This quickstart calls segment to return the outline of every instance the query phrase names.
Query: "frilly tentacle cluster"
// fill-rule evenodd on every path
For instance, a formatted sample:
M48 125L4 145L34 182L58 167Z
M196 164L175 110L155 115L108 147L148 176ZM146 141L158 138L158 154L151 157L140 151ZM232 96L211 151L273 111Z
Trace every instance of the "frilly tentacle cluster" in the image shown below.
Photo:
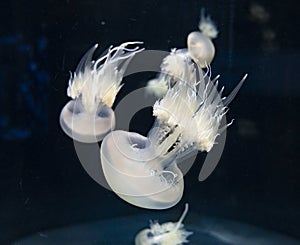
M93 55L99 44L94 45L83 57L79 63L75 72L71 76L69 82L69 86L66 94L73 99L80 98L83 106L85 110L91 113L96 111L100 102L109 107L113 105L116 96L122 86L121 83L124 73L130 61L136 53L143 50L137 47L131 49L126 46L140 44L143 42L126 42L117 47L110 47L105 55L99 57L96 61L92 60Z
M169 244L172 240L172 244L179 244L186 243L188 242L187 237L191 235L192 233L185 230L183 224L180 224L178 228L176 224L177 223L169 222L165 223L160 225L160 224L156 222L152 222L150 225L150 232L153 237L153 242L155 243L159 242L161 244Z
M186 66L185 65L186 59L188 59L188 54L186 49L174 49L176 48L172 49L169 55L165 57L161 65L161 72L170 76L175 79L181 78L183 75L183 71L182 67Z
M178 222L169 222L161 224L155 221L155 222L150 221L150 229L146 229L140 232L137 236L135 242L136 245L145 245L158 244L162 245L173 244L179 244L188 243L187 238L194 233L186 230L185 229L183 223L182 223L188 211L188 204L186 204L185 209L183 213Z
M189 57L186 49L174 49L176 48L172 49L169 55L164 58L161 65L160 64L161 71L158 77L150 80L147 85L147 90L149 93L153 93L155 95L160 98L164 96L168 90L168 84L173 84L175 80L177 80L182 77L182 73L184 65L186 59L189 59Z
M201 12L201 18L198 25L199 29L203 34L212 39L216 38L218 35L218 31L216 26L209 15L205 16L205 9L202 9Z
M153 115L157 117L159 124L165 124L174 129L172 133L176 132L176 144L184 148L192 145L198 150L209 152L215 143L216 137L221 133L220 130L225 130L219 128L222 119L228 110L227 105L233 98L244 81L246 77L243 78L231 96L229 96L230 100L225 100L225 98L221 98L224 87L218 92L217 88L218 84L218 76L212 80L209 66L206 73L197 65L193 63L188 59L185 59L181 77L176 82L173 86L169 84L169 89L164 97L156 102L153 107Z

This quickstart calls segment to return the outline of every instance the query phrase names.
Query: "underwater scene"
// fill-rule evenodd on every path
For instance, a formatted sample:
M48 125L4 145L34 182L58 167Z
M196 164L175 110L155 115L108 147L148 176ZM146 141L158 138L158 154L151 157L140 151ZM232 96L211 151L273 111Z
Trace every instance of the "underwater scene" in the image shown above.
M1 1L0 64L0 101L3 106L0 115L0 189L0 244L105 244L165 245L190 244L300 244L300 156L299 152L300 120L299 112L300 102L300 35L298 31L300 2L293 0L281 1L259 0L160 0L146 1L142 0L28 1Z

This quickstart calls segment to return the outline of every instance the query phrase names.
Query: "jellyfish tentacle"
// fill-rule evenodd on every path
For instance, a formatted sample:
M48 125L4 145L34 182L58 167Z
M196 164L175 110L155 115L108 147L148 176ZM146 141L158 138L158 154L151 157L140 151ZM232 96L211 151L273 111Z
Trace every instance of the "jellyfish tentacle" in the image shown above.
M81 59L76 69L74 74L78 75L77 76L81 73L85 73L84 72L86 68L90 68L90 64L92 60L92 57L94 53L98 46L98 44L96 44L92 47L91 47Z
M185 205L185 207L184 211L176 225L175 230L178 230L182 224L182 223L188 212L189 206L187 202Z
M205 14L205 10L203 7L201 10L201 16L198 27L201 32L207 36L212 39L216 38L218 34L218 31L216 26L209 15L206 16Z
M245 74L241 81L238 84L230 94L229 96L225 98L223 104L226 105L230 104L232 100L233 100L240 89L244 83L248 75L249 74Z

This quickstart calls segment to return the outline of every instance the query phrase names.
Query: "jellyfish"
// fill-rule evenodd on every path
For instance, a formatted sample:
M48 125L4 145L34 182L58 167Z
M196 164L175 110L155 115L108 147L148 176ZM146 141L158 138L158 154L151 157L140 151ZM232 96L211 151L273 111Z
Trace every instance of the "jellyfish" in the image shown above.
M146 87L146 92L150 94L154 94L155 96L159 98L163 97L166 93L168 89L168 86L163 76L159 76L159 77L149 80Z
M182 67L184 67L183 63L184 63L186 59L191 59L196 63L202 68L207 68L211 63L215 55L215 48L213 43L211 39L217 38L218 32L216 26L209 16L206 16L203 8L201 14L201 18L198 26L200 31L194 31L190 33L187 37L187 48L177 49L172 49L169 55L165 57L161 65L161 72L157 78L149 80L146 88L148 93L154 94L156 96L160 98L167 92L167 85L171 80L171 84L175 82L177 78L181 78L183 71ZM166 79L167 77L163 74L168 74L170 77Z
M71 73L67 94L72 100L67 103L62 110L60 116L60 123L61 127L66 134L78 142L91 143L101 141L107 133L115 127L115 117L114 112L111 108L115 100L115 98L122 86L121 82L125 71L130 61L136 53L141 51L138 46L134 48L128 48L129 45L134 45L141 44L141 42L126 42L117 47L112 46L108 49L107 53L99 57L96 61L92 60L93 55L99 44L94 45L81 59L74 74Z
M199 27L199 29L203 34L212 39L216 38L218 34L218 32L217 28L215 24L211 19L209 15L205 16L205 8L201 9L201 16L198 27Z
M200 66L189 59L185 59L182 73L173 86L169 85L168 90L164 97L156 101L153 107L153 114L156 118L153 126L146 137L137 133L118 130L109 133L103 140L101 147L101 160L104 176L113 191L124 200L139 207L153 209L165 209L173 206L180 201L184 188L183 175L177 164L185 157L197 151L210 151L215 143L217 136L223 132L232 122L224 127L220 127L221 120L228 110L227 106L233 99L245 80L246 75L227 98L221 98L224 87L218 93L218 76L211 80L210 68L204 73Z
M157 222L150 222L150 228L144 229L137 234L135 240L135 245L155 245L153 244L162 245L179 245L184 243L188 243L187 237L193 234L193 232L186 231L184 228L183 221L188 211L188 204L186 204L185 209L178 222L168 222L161 225Z
M160 74L156 78L149 80L146 87L146 91L151 94L153 94L157 97L160 98L164 96L168 90L168 84L169 84L173 85L176 81L176 79L180 78L182 75L184 64L186 59L189 59L187 49L177 49L175 48L171 50L170 54L166 56L163 60L161 65L160 66L161 70Z
M204 68L211 63L215 55L215 48L210 38L209 38L200 32L196 31L189 33L187 40L187 43L189 54L194 61L199 64L202 68Z
M209 16L205 16L205 12L202 8L201 14L201 18L198 26L200 31L196 31L192 32L188 35L187 42L188 51L191 58L203 68L204 68L208 65L210 65L214 57L215 53L215 48L213 43L211 39L217 38L218 32L216 26Z

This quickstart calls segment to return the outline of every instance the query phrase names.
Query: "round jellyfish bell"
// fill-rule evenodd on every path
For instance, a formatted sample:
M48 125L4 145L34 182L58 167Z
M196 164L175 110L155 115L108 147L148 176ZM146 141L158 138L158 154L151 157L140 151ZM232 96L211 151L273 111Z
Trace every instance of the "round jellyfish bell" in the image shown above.
M61 127L66 134L75 140L80 142L89 143L100 141L115 127L115 117L114 112L111 108L115 100L115 98L122 86L121 82L125 71L130 61L136 53L142 51L138 47L130 48L126 46L139 44L142 42L126 42L117 47L110 47L105 55L99 57L96 61L92 60L93 55L98 45L94 45L83 57L79 63L74 74L71 74L67 91L67 95L72 98L63 108L60 115L60 123Z
M77 141L85 143L91 143L101 141L107 133L114 129L115 125L115 115L113 110L109 107L101 103L99 105L96 111L91 113L87 112L84 108L80 99L76 99L68 102L64 107L61 112L60 119L60 123L61 127L66 134L70 137Z
M201 18L198 26L200 31L196 31L189 34L187 40L187 45L189 54L193 60L201 66L201 68L205 68L210 65L215 55L215 48L213 43L211 39L217 38L218 32L217 28L215 24L211 19L210 16L205 16L205 12L203 8L201 11Z
M199 150L209 152L212 148L218 135L224 131L229 124L223 127L219 127L222 119L227 111L227 106L241 87L246 77L244 78L227 98L221 98L222 90L217 92L218 77L210 81L210 69L205 74L198 65L187 58L183 64L183 72L173 86L169 86L167 92L162 99L157 100L153 107L153 114L157 119L146 137L134 132L116 131L109 133L104 139L101 146L101 161L103 172L108 184L116 194L124 200L139 207L153 209L165 209L176 205L180 200L183 194L184 186L183 175L177 164L182 158Z
M192 32L188 35L187 42L188 51L190 56L196 63L200 65L201 68L204 68L208 66L212 61L215 55L215 49L214 44L213 44L211 39L204 34L197 31L193 32Z
M177 165L175 160L158 152L158 147L154 145L154 141L149 138L133 132L128 132L119 130L112 132L105 137L101 146L101 161L104 174L109 185L116 194L124 200L132 204L143 208L156 209L165 209L173 206L180 201L183 193L183 176ZM160 169L162 165L165 165L164 169Z
M149 245L158 244L162 245L179 244L188 243L187 237L194 233L185 230L183 223L182 223L188 211L188 204L186 204L185 209L178 222L169 222L161 224L161 225L157 222L150 222L150 228L144 229L137 234L135 238L135 245Z

